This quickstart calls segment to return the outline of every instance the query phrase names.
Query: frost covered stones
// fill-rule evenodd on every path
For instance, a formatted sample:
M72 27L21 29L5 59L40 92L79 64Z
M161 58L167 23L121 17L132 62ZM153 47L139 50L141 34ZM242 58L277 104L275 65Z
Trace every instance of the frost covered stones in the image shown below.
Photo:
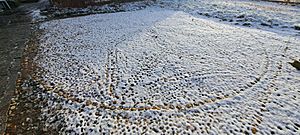
M298 31L300 27L298 27L299 22L300 18L299 14L300 10L297 6L283 5L281 4L262 1L258 1L252 2L240 0L230 0L232 1L224 0L200 0L202 1L188 0L173 1L167 0L157 0L157 5L162 7L169 8L176 10L180 10L191 13L196 16L200 15L203 16L228 23L229 24L239 25L248 27L252 27L274 32L286 35L299 36Z
M48 107L44 108L43 114L47 121L47 127L55 128L58 124L63 125L60 132L97 134L102 133L120 134L124 133L143 134L141 133L156 134L162 133L171 134L238 133L268 133L272 132L279 133L284 132L293 134L300 128L292 125L299 122L295 115L299 101L298 94L292 94L300 86L294 85L299 75L283 63L291 55L295 56L300 47L297 39L286 39L275 34L255 30L238 28L193 17L185 13L154 8L144 10L132 12L96 15L58 20L42 23L41 28L47 33L41 38L40 53L37 57L38 64L44 71L39 82L46 90L44 97L48 99ZM288 115L289 120L280 117L274 118L279 113L283 115ZM282 123L290 123L295 129L284 127ZM280 83L293 86L286 90ZM292 50L285 50L287 40L289 48L297 48ZM277 107L289 109L289 113L282 111ZM275 99L280 97L283 102L277 103ZM280 128L274 130L275 122ZM284 93L277 97L278 91ZM297 97L287 98L292 95ZM286 76L292 79L286 80Z

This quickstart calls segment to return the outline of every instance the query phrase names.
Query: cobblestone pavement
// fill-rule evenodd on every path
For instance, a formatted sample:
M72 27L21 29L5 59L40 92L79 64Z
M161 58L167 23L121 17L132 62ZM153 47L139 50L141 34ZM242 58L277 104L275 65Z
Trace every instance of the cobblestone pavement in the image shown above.
M31 78L24 82L18 92L19 97L11 107L8 128L11 133L37 133L43 126L45 134L52 133L52 128L62 134L168 134L298 134L300 122L298 117L299 95L299 81L300 73L288 63L294 59L298 59L300 52L299 39L279 35L275 33L243 27L242 28L196 17L185 12L154 7L143 10L109 14L102 14L48 21L40 24L39 29L43 31L38 38L37 48L38 52L32 59L32 69L37 68L30 74ZM32 112L38 112L35 108L40 109L40 120L36 121L37 114L32 116ZM31 105L21 104L28 99ZM26 111L30 109L34 110L27 115ZM19 109L28 106L24 111ZM24 124L19 121L25 118ZM18 121L15 116L21 117ZM26 132L32 129L37 131ZM37 124L40 121L45 123Z
M30 34L30 27L28 22L24 22L22 23L18 23L10 25L8 25L0 27L0 60L1 58L0 65L0 119L0 126L1 124L0 132L4 132L3 131L5 125L4 123L6 120L6 114L9 104L14 92L16 78L17 78L19 70L20 70L20 62L22 54L22 51L24 47L24 43L25 43Z
M20 71L20 63L24 47L26 42L30 36L32 31L31 28L32 24L31 23L31 18L29 15L33 9L41 8L45 5L41 3L33 3L23 4L16 9L11 11L0 14L0 134L4 133L5 127L5 122L7 118L7 112L11 99L14 94L15 87L17 78Z
M12 52L4 56L14 56L9 62L5 62L1 65L7 65L7 71L11 71L10 61L22 61L21 79L17 81L16 93L11 102L7 120L6 133L13 134L113 134L124 134L128 133L139 134L274 134L297 134L300 127L298 116L299 97L298 93L300 72L289 64L292 60L299 59L299 39L280 35L275 33L244 27L238 27L213 21L206 18L199 18L192 12L183 8L178 11L161 5L136 11L108 14L100 14L81 17L52 20L41 23L37 29L37 33L31 31L25 22L14 26L19 28L24 25L25 29L6 30L12 32L18 30L19 34L27 35L24 42L31 38L19 60ZM21 38L16 34L2 34L8 39L16 42L15 36ZM11 94L5 102L8 103L14 90L4 91ZM8 104L3 109L7 110Z

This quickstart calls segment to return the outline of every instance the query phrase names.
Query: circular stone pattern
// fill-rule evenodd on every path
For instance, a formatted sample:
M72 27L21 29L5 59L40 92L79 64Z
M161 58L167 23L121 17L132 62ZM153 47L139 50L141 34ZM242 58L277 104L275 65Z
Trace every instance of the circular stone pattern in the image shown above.
M44 80L52 87L59 89L63 92L78 98L87 99L102 103L107 102L111 106L127 108L136 108L138 109L155 107L167 109L176 107L181 108L196 106L234 96L248 89L258 81L266 70L268 61L266 51L262 45L256 41L244 41L243 37L238 37L231 41L236 35L221 32L206 26L211 24L199 20L195 20L190 23L191 19L182 13L176 13L175 16L184 17L181 19L172 16L168 17L164 20L157 22L153 26L136 33L132 33L133 36L121 35L122 41L106 45L92 44L87 45L87 42L75 42L86 40L88 33L82 32L80 29L63 36L61 45L57 45L46 49L49 49L51 57L46 57L47 61L51 61L48 66L44 68L47 72ZM52 34L65 33L70 29L60 29ZM87 29L93 29L94 25L81 26L83 31ZM78 31L82 33L75 38L73 34ZM115 38L106 37L106 32L100 35L112 40ZM97 42L98 38L93 38L88 42ZM118 31L126 31L126 27ZM112 32L116 28L111 28ZM187 28L186 25L192 25ZM57 71L50 71L53 69Z
M87 16L85 17L57 20L44 23L41 27L45 32L41 40L40 51L37 58L38 64L44 72L35 79L40 83L42 88L47 90L50 108L44 110L45 116L61 115L59 122L64 122L66 126L63 131L81 133L85 132L94 133L104 132L109 133L120 133L124 132L139 133L157 133L161 132L170 133L225 133L239 132L256 133L263 116L259 113L261 108L257 107L262 100L258 100L261 92L269 90L268 80L276 78L279 74L279 66L285 50L281 49L283 43L274 39L267 41L261 37L269 38L268 33L242 28L237 28L193 17L185 13L158 9L149 9L135 12ZM225 123L222 127L219 123Z

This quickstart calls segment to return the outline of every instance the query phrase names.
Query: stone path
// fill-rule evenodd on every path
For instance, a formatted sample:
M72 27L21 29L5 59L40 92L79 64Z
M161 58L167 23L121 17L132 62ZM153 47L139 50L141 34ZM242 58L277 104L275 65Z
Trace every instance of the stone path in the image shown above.
M59 133L80 134L120 134L124 133L143 134L243 134L297 134L300 122L297 108L299 104L299 71L287 63L293 59L298 59L299 49L299 39L281 36L275 33L247 28L236 27L195 17L185 12L154 7L132 12L93 15L49 21L41 24L40 29L44 32L39 36L38 51L34 61L38 69L34 73L31 80L26 81L20 91L36 91L40 93L34 99L40 98L35 104L41 104L41 117L46 129L57 129ZM20 105L12 112L19 112ZM17 130L24 127L17 123ZM33 94L27 94L29 100Z
M30 36L31 32L32 32L31 27L32 26L31 22L31 18L29 15L33 9L41 9L45 5L43 0L39 3L31 3L23 4L16 9L0 14L0 134L4 133L5 127L5 122L7 118L7 112L11 99L14 94L17 76L20 71L20 63L24 47L26 42Z
M17 94L11 101L8 120L7 133L16 134L56 134L60 133L79 134L120 134L124 133L143 134L248 134L298 134L300 129L299 108L299 84L300 72L288 63L294 59L299 59L299 39L291 37L282 36L275 33L243 27L243 28L199 18L193 14L165 8L154 7L138 11L107 14L101 14L72 18L54 20L45 22L40 25L40 33L36 33L37 40L33 39L26 48L22 60L22 77L27 69L29 78L18 81Z
M27 22L23 22L21 23L17 23L0 27L0 60L1 58L0 65L0 124L1 128L0 129L0 133L3 132L4 126L5 126L4 122L6 121L6 113L11 99L14 93L15 87L15 82L17 77L20 70L20 62L25 43L30 34L30 24Z

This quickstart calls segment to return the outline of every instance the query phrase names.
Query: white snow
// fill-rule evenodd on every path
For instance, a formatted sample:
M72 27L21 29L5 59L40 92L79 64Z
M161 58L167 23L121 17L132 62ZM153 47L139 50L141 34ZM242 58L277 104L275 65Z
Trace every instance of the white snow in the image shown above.
M53 14L48 14L49 17L66 17L70 15L74 16L81 15L103 13L121 12L128 11L134 11L143 9L146 7L157 7L157 6L178 11L183 11L197 17L203 18L234 25L238 26L255 28L273 32L286 36L291 36L299 38L300 34L299 26L300 22L300 6L298 5L290 6L292 5L280 4L271 2L252 0L154 0L156 1L148 0L143 1L134 2L118 4L115 3L102 6L93 6L86 8L69 8L55 9Z
M300 31L293 28L300 23L300 10L299 5L293 6L288 5L269 2L252 0L157 0L157 5L166 8L183 11L187 12L194 15L198 17L203 17L210 18L216 21L220 21L235 25L248 27L252 27L278 33L282 35L289 36L300 36Z
M70 134L81 133L96 134L102 133L119 134L125 133L140 134L157 134L161 133L172 134L213 134L254 133L269 134L273 132L277 134L298 134L300 121L299 107L300 72L287 63L293 59L299 59L300 49L299 38L282 36L276 33L246 28L237 27L205 19L198 18L185 12L152 7L142 10L130 12L92 15L51 21L43 23L40 28L45 32L41 38L39 52L36 58L38 66L43 70L42 75L37 80L47 91L44 96L48 99L48 106L42 110L48 127L55 127L62 123L61 133Z
M30 14L30 15L32 18L32 22L36 22L41 21L47 18L46 16L41 15L41 13L40 9L36 9L38 10L32 10Z

